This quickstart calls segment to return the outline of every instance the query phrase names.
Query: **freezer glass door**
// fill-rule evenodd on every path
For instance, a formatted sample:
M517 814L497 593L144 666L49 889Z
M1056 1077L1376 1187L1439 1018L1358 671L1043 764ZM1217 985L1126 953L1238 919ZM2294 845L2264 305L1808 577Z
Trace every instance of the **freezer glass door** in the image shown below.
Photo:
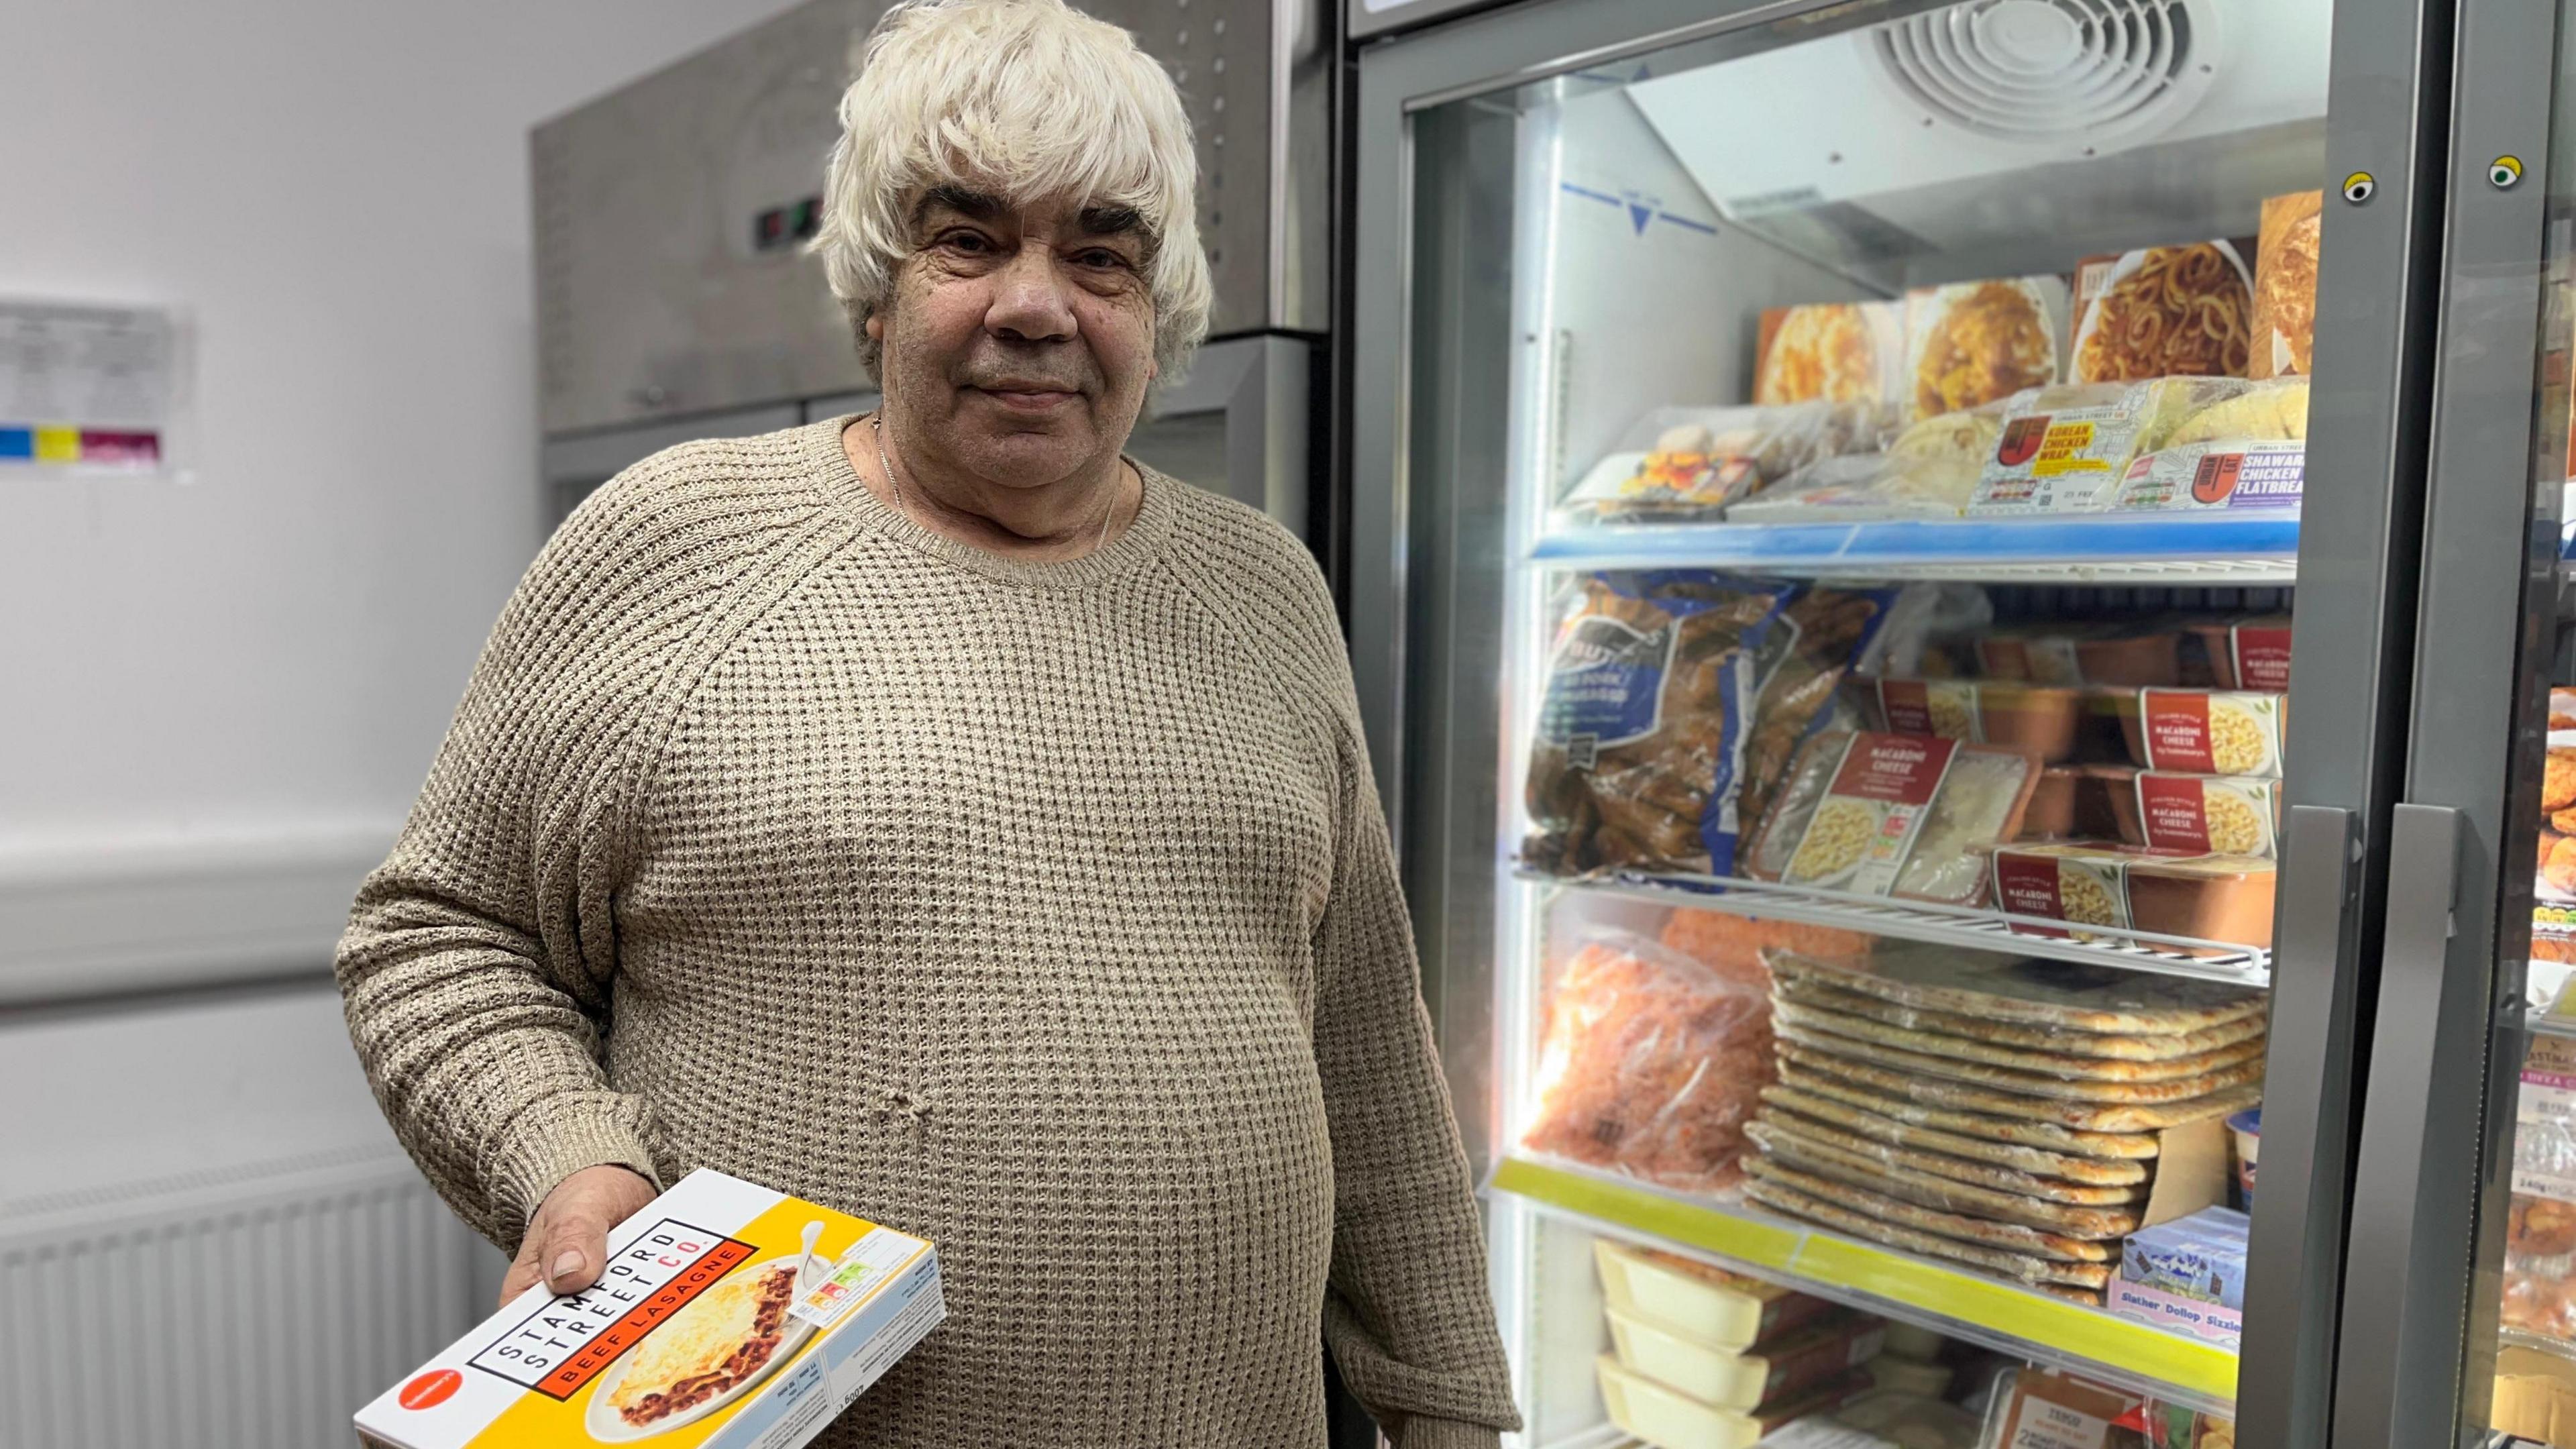
M2378 931L2370 840L2389 813L2411 635L2410 418L2426 226L2410 165L2418 41L2390 8L2297 0L2014 0L1808 7L1642 1L1507 10L1363 56L1354 421L1354 645L1461 1117L1493 1206L1495 1276L1532 1444L1742 1444L1797 1418L1843 1418L1874 1443L2130 1444L2010 1435L2051 1412L2163 1426L2161 1443L2323 1444L2346 1188L2352 1043ZM2284 1187L2252 1190L2267 1145Z
M2576 994L2564 989L2576 962L2576 618L2567 563L2570 347L2576 340L2576 119L2569 82L2576 44L2562 5L2463 6L2456 39L2459 86L2446 162L2445 247L2420 628L2403 799L2391 827L2386 939L2359 1145L2335 1419L2339 1444L2403 1446L2515 1442L2576 1446Z

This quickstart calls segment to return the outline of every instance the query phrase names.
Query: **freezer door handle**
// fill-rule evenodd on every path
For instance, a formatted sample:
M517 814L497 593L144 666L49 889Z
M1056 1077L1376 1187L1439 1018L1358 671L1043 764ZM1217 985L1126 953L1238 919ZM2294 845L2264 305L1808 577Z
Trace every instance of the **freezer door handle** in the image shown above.
M2334 1309L2341 1270L2344 1142L2348 1141L2354 923L2358 919L2360 832L2352 810L2300 804L2290 809L2284 837L2283 892L2278 913L2263 1123L2265 1175L2257 1195L2247 1269L2247 1328L2237 1381L2240 1442L2292 1449L2322 1449L2331 1388Z
M2335 1449L2405 1449L2454 1440L2460 1403L2459 1347L2463 1343L2479 1132L2452 1114L2463 1078L2482 1079L2490 967L2485 944L2454 939L2465 818L2454 808L2408 803L2394 806L2387 863L2385 937L2351 1199L2334 1418Z

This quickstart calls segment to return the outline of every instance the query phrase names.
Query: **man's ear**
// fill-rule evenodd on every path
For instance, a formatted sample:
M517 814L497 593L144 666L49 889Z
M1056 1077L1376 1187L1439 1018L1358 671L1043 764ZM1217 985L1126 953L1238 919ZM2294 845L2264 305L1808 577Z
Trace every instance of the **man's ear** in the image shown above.
M863 325L863 329L870 340L881 344L884 340L885 326L884 315L880 312L870 314Z

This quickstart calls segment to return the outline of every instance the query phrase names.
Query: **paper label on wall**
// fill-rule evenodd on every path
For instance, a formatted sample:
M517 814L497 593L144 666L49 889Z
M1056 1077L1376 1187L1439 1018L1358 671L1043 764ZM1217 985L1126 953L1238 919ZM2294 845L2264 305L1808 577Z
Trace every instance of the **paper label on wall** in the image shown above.
M0 299L0 478L15 468L77 469L83 471L151 471L164 463L178 382L177 326L171 314L162 309Z

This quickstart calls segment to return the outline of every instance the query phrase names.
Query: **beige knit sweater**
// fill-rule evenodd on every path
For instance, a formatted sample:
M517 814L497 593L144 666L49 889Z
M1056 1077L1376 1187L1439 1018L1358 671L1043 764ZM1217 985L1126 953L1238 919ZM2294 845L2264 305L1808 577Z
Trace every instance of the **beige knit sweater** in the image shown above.
M1309 1449L1324 1442L1318 1326L1349 1383L1404 1449L1491 1446L1514 1418L1466 1169L1417 992L1415 957L1327 591L1296 540L1255 513L1150 473L1133 527L1091 558L1019 564L930 533L881 503L847 466L836 422L665 451L612 481L557 533L502 614L393 856L364 885L337 960L352 1036L394 1129L450 1204L507 1249L550 1187L581 1166L621 1162L665 1183L703 1164L934 1238L943 1257L951 1316L819 1442L926 1449Z

